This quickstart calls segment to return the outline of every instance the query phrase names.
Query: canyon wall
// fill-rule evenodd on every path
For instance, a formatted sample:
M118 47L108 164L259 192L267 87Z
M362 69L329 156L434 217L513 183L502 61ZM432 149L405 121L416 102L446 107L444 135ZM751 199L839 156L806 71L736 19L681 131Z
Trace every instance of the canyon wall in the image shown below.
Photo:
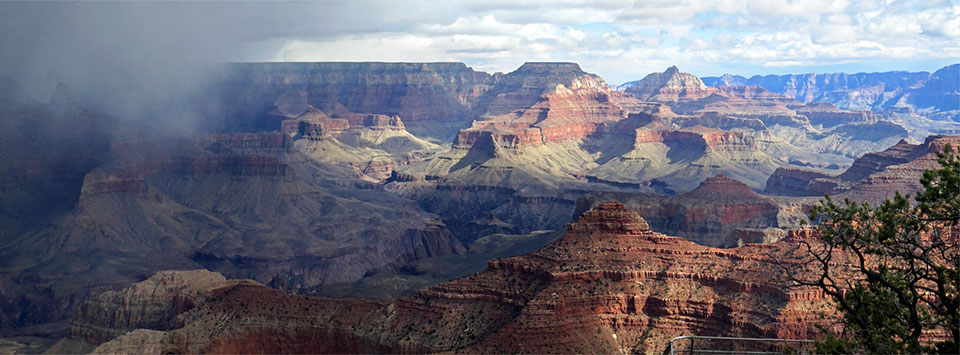
M938 167L936 152L941 151L945 145L949 144L953 147L960 147L960 136L930 136L922 144L913 144L903 141L881 152L866 154L854 161L851 167L839 175L832 176L797 168L785 168L776 170L768 180L765 192L777 195L808 196L822 196L826 194L836 195L842 199L848 197L856 201L864 201L874 203L893 197L896 192L903 194L914 194L922 189L920 181L924 171Z
M703 77L703 82L709 86L731 86L758 85L770 91L792 97L803 103L818 102L832 103L843 109L880 111L895 108L922 111L924 115L933 119L942 119L956 121L960 118L960 64L954 64L939 69L933 73L925 72L908 72L900 71L876 73L860 73L850 74L844 73L802 74L754 76L747 78L740 76L724 75L720 77Z
M553 353L590 352L662 352L670 338L683 334L806 339L818 335L817 325L829 327L836 320L829 300L814 288L785 288L777 263L788 265L802 261L796 243L803 238L811 238L809 231L794 231L780 242L725 250L710 248L649 231L645 221L619 203L602 203L569 225L566 236L529 255L490 261L486 271L424 290L417 296L388 303L357 300L336 300L289 295L252 283L237 283L208 288L206 300L177 316L181 328L163 331L135 330L102 345L95 352L132 351L131 346L163 352L352 352L521 352ZM90 322L82 316L76 323Z

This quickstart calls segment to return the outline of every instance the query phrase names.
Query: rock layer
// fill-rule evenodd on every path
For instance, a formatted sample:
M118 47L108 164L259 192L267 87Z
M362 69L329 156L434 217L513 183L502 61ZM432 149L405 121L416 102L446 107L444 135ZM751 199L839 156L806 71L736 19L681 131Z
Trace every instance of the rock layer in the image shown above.
M759 85L770 91L792 97L803 103L816 102L828 102L845 109L879 111L892 108L903 108L912 110L923 111L931 118L940 119L957 120L960 110L960 64L954 64L942 68L933 73L925 72L908 72L858 73L854 74L838 73L754 76L749 78L738 76L726 75L719 77L703 77L703 82L710 86L730 86Z
M232 64L227 66L219 83L218 93L233 109L228 112L226 125L243 129L275 129L279 117L266 115L279 104L281 114L300 115L311 105L329 114L351 112L398 115L418 134L440 133L444 130L432 130L429 126L459 125L471 118L472 104L496 83L497 77L486 73L474 71L462 63L254 63ZM264 117L275 117L264 122Z
M389 303L354 300L331 300L288 295L254 284L238 284L212 290L207 301L180 315L184 327L159 334L137 330L100 346L99 351L124 351L127 343L167 352L407 352L438 352L442 351L567 353L576 352L661 352L670 338L682 334L793 338L808 338L817 335L816 325L831 325L833 308L819 291L805 288L783 288L775 261L788 264L798 261L796 240L812 237L805 231L794 232L781 242L723 250L699 246L681 239L651 232L642 219L619 203L602 203L569 226L566 236L529 255L491 261L484 272L422 291L418 296Z
M919 181L925 170L938 167L936 152L941 151L946 144L956 147L960 146L960 136L930 136L921 144L912 144L902 141L886 150L881 152L867 154L857 159L849 169L836 177L794 168L779 169L771 175L767 182L766 192L773 194L801 196L821 196L825 194L838 195L842 198L848 197L856 201L878 202L892 197L897 192L904 194L914 194L922 188Z
M91 343L102 343L136 329L168 330L176 328L175 316L191 309L204 300L201 292L212 285L225 283L226 279L220 274L203 270L193 271L165 271L156 273L148 279L130 286L120 291L105 292L80 307L69 330L69 335L74 338L79 338Z
M3 242L0 269L13 272L0 274L4 287L0 306L3 312L0 325L16 327L61 320L92 293L140 279L159 270L206 267L236 278L250 278L265 283L278 278L289 291L305 291L328 283L350 282L378 269L396 270L413 260L465 251L444 225L420 209L414 201L378 190L376 185L355 180L340 167L321 163L296 150L296 141L280 132L253 134L221 134L177 141L134 139L113 142L111 149L112 160L85 175L72 209L53 220L50 225ZM357 124L378 124L379 116L357 116ZM389 117L383 123L391 126Z
M699 244L714 247L734 247L744 242L762 242L764 237L754 238L749 236L738 234L741 230L752 229L784 229L797 228L805 217L805 210L813 201L777 199L757 194L744 184L721 174L705 179L696 189L670 196L665 196L650 194L594 193L584 195L577 202L576 216L606 201L614 200L622 203L649 222L652 230L662 233L679 236ZM773 238L766 238L767 242Z

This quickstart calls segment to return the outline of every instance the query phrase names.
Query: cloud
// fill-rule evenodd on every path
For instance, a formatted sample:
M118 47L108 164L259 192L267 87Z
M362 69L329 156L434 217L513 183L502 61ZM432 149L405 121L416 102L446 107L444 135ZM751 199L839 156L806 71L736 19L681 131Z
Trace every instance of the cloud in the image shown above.
M918 63L948 63L956 60L960 39L960 7L948 1L824 0L706 0L585 1L479 0L475 1L412 2L407 1L256 3L21 4L12 7L47 10L58 8L59 16L33 15L45 21L27 22L18 19L24 12L3 11L5 19L0 38L6 54L10 42L29 29L28 39L11 49L26 48L28 55L99 60L102 55L64 53L58 49L84 49L66 42L75 37L97 38L87 51L123 55L117 48L131 46L136 58L153 58L188 59L198 61L253 61L276 60L462 61L480 70L509 72L527 60L575 61L615 83L638 78L673 64L699 75L733 74L761 74L770 71L813 71L843 63L872 68L870 63L884 63L886 70L913 68ZM115 23L119 33L102 36L96 31L76 31L68 24L73 21L83 30L100 22ZM37 51L32 45L46 41L56 44ZM125 62L125 66L141 68L145 65ZM77 6L83 16L70 16ZM64 32L43 30L46 25Z

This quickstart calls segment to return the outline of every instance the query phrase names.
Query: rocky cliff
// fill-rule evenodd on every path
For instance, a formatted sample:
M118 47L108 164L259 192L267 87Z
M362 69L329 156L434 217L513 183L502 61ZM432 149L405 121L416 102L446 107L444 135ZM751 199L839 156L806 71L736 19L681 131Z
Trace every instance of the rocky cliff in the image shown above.
M461 125L472 119L473 104L498 81L496 76L472 70L462 63L346 63L245 63L228 65L224 70L217 92L232 109L227 114L226 126L241 129L275 129L277 118L267 114L280 104L282 113L295 116L304 113L310 105L328 113L356 112L401 116L415 134L432 136Z
M495 86L478 98L474 111L478 116L493 116L505 114L534 105L541 100L541 96L554 89L557 85L561 85L572 90L583 89L603 89L608 88L606 82L598 76L584 72L577 63L526 62L516 70L500 77Z
M924 170L937 168L936 152L942 150L945 145L949 144L954 147L960 146L960 136L930 136L921 144L912 144L902 141L881 152L866 154L855 161L849 169L838 175L831 176L794 168L779 169L772 174L767 182L766 192L773 194L801 196L821 196L825 194L838 195L842 198L848 197L856 201L876 202L892 197L898 191L903 194L914 194L922 188L919 182Z
M723 250L703 247L684 240L649 231L645 221L619 203L602 203L569 225L566 236L526 256L491 260L486 271L422 291L418 296L389 303L354 300L332 300L289 295L256 284L242 283L209 289L207 300L177 317L183 327L163 332L136 330L102 345L96 352L119 352L148 349L163 353L246 352L439 352L443 351L568 353L575 352L661 352L670 338L682 334L794 338L810 338L819 333L815 325L831 326L834 309L820 292L806 288L786 288L780 281L778 262L788 264L798 262L796 240L810 237L809 232L794 232L781 242Z
M632 94L641 100L648 101L677 101L680 96L695 98L703 98L711 94L707 87L699 78L688 73L682 73L676 66L672 66L662 73L653 73L649 74L641 80L624 84L618 88Z
M909 136L907 130L897 124L880 120L885 116L866 111L844 110L827 103L811 103L805 105L793 98L769 91L759 86L716 86L700 87L692 74L680 72L673 67L663 73L655 73L648 76L650 80L627 83L621 86L621 90L634 93L638 98L660 102L670 107L675 116L663 116L666 122L682 127L702 126L727 130L746 131L758 141L763 141L763 151L785 162L797 162L803 165L815 165L821 168L832 166L838 168L847 166L853 158L876 149L880 149ZM650 94L662 90L670 95ZM678 89L683 86L689 86L694 89ZM911 125L915 123L897 120Z
M469 128L460 130L450 151L432 156L399 168L397 176L411 177L405 181L395 180L388 183L389 188L396 191L414 191L410 196L418 200L428 211L437 213L466 244L479 237L474 229L457 227L471 225L492 215L512 226L515 233L527 233L535 230L559 228L566 222L577 196L592 186L583 176L586 171L595 166L596 156L610 154L602 151L617 143L632 145L634 127L650 122L651 116L645 110L655 111L656 104L645 105L629 95L610 90L600 77L582 71L578 65L570 63L526 63L514 72L504 75L494 88L481 97L477 105L479 115ZM651 190L648 183L634 182L624 186L596 185L601 189Z
M649 222L652 230L661 233L678 236L702 245L729 248L745 242L754 242L763 238L743 237L741 230L773 228L786 229L798 228L801 221L805 219L805 210L813 201L780 199L759 195L743 183L721 174L703 180L697 188L670 196L649 194L601 193L586 194L578 200L574 216L584 213L594 207L611 200L620 202Z
M74 322L70 326L69 333L70 337L82 339L90 343L101 344L135 329L169 330L177 327L175 320L176 316L189 310L205 300L203 291L214 285L226 284L226 280L222 275L204 270L192 271L161 271L145 280L118 291L108 291L85 303L77 310Z
M309 105L306 112L298 116L283 119L279 125L280 131L290 142L293 151L302 152L319 162L341 165L352 171L356 178L373 182L385 180L399 167L435 152L441 148L435 144L419 138L406 131L404 123L399 117L376 114L338 113L329 115Z
M550 142L583 139L597 131L602 125L625 120L638 103L628 95L611 90L600 84L585 86L577 79L572 80L578 87L570 88L558 83L552 90L548 90L538 97L540 101L531 106L501 115L489 116L474 122L469 129L461 130L453 144L458 148L470 148L480 135L493 133L499 141L504 137L511 137L506 143L516 142L517 146L508 146L516 150L520 145L529 146L537 146ZM583 81L589 82L588 77L584 77Z
M785 160L767 154L762 144L753 134L736 131L727 131L698 125L693 127L677 130L664 130L641 128L635 130L633 144L627 151L590 170L589 175L605 180L624 181L643 179L660 181L675 191L691 189L695 187L705 178L721 173L729 175L746 182L751 186L756 187L775 169L786 164Z
M648 222L656 229L665 224L679 235L705 234L703 243L722 246L781 238L767 227L787 227L803 207L791 203L770 207L767 199L753 195L777 168L804 166L831 176L864 152L882 149L905 137L903 128L867 114L820 104L804 104L756 86L711 88L674 68L647 81L662 101L642 101L628 93L611 90L603 80L572 63L527 63L509 74L485 74L456 63L256 63L227 65L209 95L196 95L204 108L225 108L222 123L201 136L167 135L159 124L108 126L114 136L103 136L101 124L119 121L84 110L60 88L49 105L20 102L0 90L1 105L0 164L0 187L0 327L18 327L61 320L91 295L145 279L158 270L206 268L233 278L248 278L286 291L312 293L330 285L403 270L409 263L433 256L462 253L465 246L494 232L521 234L564 227L583 193L669 193L694 189L705 179L721 173L748 186L708 181L690 201L717 198L715 206L681 201ZM468 347L487 330L479 329L443 346L388 339L346 350L412 351ZM325 335L355 345L370 339L338 330ZM747 196L748 204L711 195L726 190ZM492 303L485 311L510 316L519 310ZM523 276L533 285L543 283L540 272ZM260 286L237 285L256 298ZM138 333L152 339L164 336L158 329ZM804 185L796 178L779 186ZM380 303L363 306L379 310Z
M350 173L335 165L323 164L296 150L291 137L281 133L213 135L175 141L140 139L115 141L111 148L112 160L85 175L73 208L53 219L48 226L3 241L0 282L5 284L1 302L6 326L21 326L60 320L75 308L88 294L140 279L159 270L205 267L235 278L250 278L264 283L280 279L287 290L304 291L326 284L352 281L378 269L395 270L406 264L426 257L464 252L463 247L436 218L421 211L416 202L379 190L375 184L354 181ZM379 116L355 117L360 125L377 121Z
M876 73L858 73L854 74L838 73L754 76L749 78L729 75L701 78L707 86L731 86L758 85L770 91L792 97L803 103L816 102L832 103L843 109L880 111L891 108L906 108L917 111L922 111L931 118L957 121L960 110L960 84L957 79L960 75L960 64L953 64L932 72L906 72L900 71Z

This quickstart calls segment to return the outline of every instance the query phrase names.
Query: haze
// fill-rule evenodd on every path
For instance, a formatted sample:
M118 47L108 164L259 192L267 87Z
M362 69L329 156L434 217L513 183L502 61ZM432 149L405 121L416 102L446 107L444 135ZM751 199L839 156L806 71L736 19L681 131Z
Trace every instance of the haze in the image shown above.
M140 96L164 90L158 79L188 80L192 75L184 66L200 63L230 61L461 61L476 69L491 72L510 72L526 61L573 61L615 85L673 65L699 76L730 74L748 75L818 72L931 71L955 61L960 50L960 6L950 1L737 1L521 1L381 2L157 3L72 2L38 3L2 3L0 72L30 85L35 96L46 97L58 80L79 87L95 82L99 85L112 82L129 93L130 83L145 87Z

